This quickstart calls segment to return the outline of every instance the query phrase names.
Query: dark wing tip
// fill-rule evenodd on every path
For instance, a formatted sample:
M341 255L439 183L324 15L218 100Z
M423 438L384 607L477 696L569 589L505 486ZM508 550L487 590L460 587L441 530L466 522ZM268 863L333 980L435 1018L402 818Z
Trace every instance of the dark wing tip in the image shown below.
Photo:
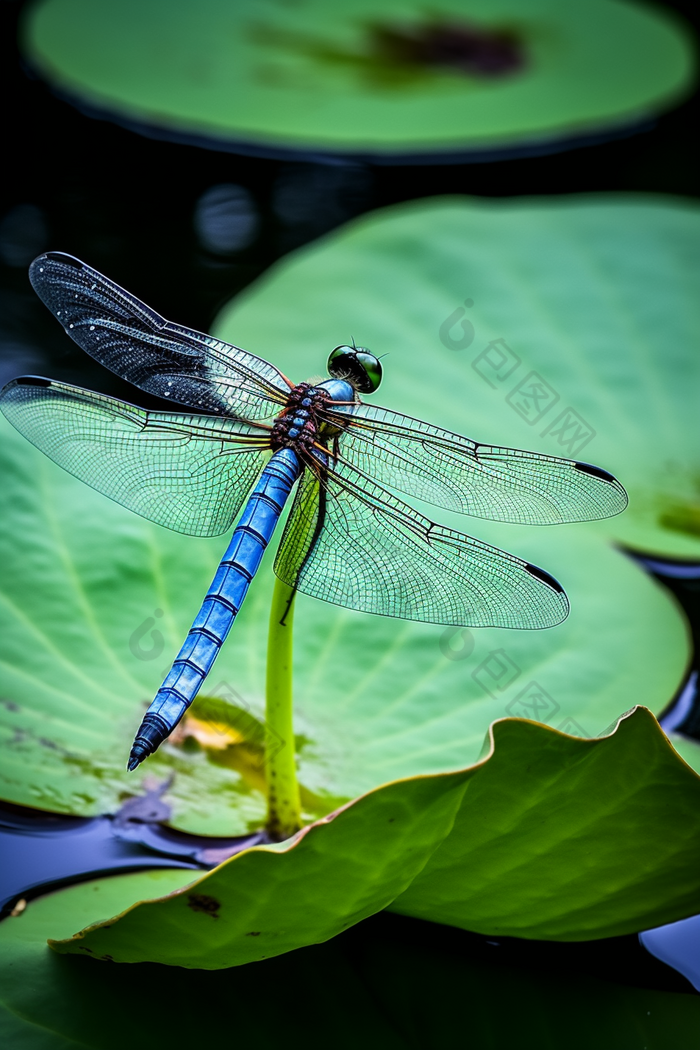
M31 376L24 376L13 379L9 385L30 386L49 387L52 385L52 381L43 377L29 375Z
M29 386L48 387L52 386L52 381L43 377L35 376L21 376L11 380L0 389L0 399L7 394L13 389L17 387Z
M536 565L530 563L526 563L525 568L528 573L548 586L557 593L565 594L564 589L554 577Z
M560 583L551 575L540 567L530 563L524 563L524 569L530 576L550 589L550 600L547 605L547 611L540 621L534 625L538 628L547 628L556 626L566 620L570 611L570 607L567 595Z
M48 252L40 255L32 261L29 267L29 278L33 288L38 292L38 288L45 282L46 278L43 273L44 268L47 263L59 263L77 270L82 270L86 268L85 264L80 260L68 254L59 252Z
M615 477L610 473L594 465L583 462L575 462L574 467L581 472L589 475L603 481L617 486L619 483Z
M90 303L92 290L99 285L101 295L107 298L107 304L101 301L101 308L110 310L109 299L113 309L116 304L122 315L124 310L154 330L160 330L169 324L166 319L123 288L76 257L63 252L46 252L34 259L29 268L29 279L35 292L52 311L55 305L69 302L66 289L62 286L63 280L73 276L78 283L75 287L70 287L70 304L74 307L73 294L76 288L81 289L81 299ZM69 331L69 335L89 353L95 356L75 332ZM57 264L53 270L53 280L49 266L49 273L43 273L48 264ZM66 274L65 268L75 271L73 275ZM90 281L93 287L88 290ZM62 322L66 331L68 326ZM78 276L82 274L82 282Z
M85 265L81 260L67 253L50 251L42 254L32 261L31 268L45 261L50 261L59 262L73 267L77 269L82 269Z
M610 486L616 495L616 504L609 507L605 516L611 516L618 514L626 508L628 504L628 496L626 491L622 485L615 476L599 467L585 462L574 462L574 468L583 474L601 481Z
M68 266L78 270L86 268L86 265L78 258L66 253L60 252L46 252L36 257L29 266L30 273L40 271L43 265L48 262L53 262Z
M66 264L75 266L78 268L84 267L82 261L68 253L51 251L43 254L45 258L66 263Z

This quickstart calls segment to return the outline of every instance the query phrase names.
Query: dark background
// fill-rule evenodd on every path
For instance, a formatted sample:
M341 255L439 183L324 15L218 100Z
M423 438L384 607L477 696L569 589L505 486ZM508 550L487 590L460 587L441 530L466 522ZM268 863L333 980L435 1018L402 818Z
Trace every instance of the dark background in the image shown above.
M310 241L357 214L405 200L454 193L489 196L542 195L614 191L650 192L700 197L700 167L697 145L699 93L660 118L651 130L615 141L545 156L474 164L379 166L348 162L325 164L267 160L153 140L105 121L87 117L59 98L24 68L16 46L16 27L23 3L0 0L3 91L2 134L4 156L0 194L0 382L20 372L40 372L129 398L134 388L122 385L73 346L31 291L26 274L28 262L43 249L61 250L74 254L132 291L164 315L199 330L207 330L220 306L286 252ZM249 189L257 214L257 236L245 250L223 253L206 250L196 232L193 217L198 199L209 187L229 182ZM699 5L683 2L668 4L691 24L700 24Z

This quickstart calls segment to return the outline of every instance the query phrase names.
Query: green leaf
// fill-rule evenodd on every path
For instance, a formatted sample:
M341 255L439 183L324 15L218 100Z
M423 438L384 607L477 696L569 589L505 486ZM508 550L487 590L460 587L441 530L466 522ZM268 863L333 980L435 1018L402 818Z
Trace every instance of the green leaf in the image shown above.
M545 939L584 940L638 931L691 915L700 910L700 872L697 865L697 838L700 831L700 778L679 759L650 712L640 708L624 718L611 735L588 742L525 720L507 719L492 726L489 753L482 761L460 772L400 781L378 788L284 843L245 850L184 889L161 900L136 904L120 915L89 927L72 938L51 942L56 951L91 955L120 962L153 961L187 967L214 969L259 960L329 938L387 905L402 913L489 934Z
M397 782L371 792L329 817L311 825L283 843L247 850L158 904L135 904L122 918L66 941L51 943L58 950L111 958L115 961L156 961L192 968L214 969L270 958L306 944L320 943L386 906L407 887L451 829L469 775L464 772Z
M687 91L694 71L691 45L681 27L664 12L637 5L591 0L584 4L563 5L554 0L493 0L464 7L462 0L443 0L437 14L417 0L348 0L331 8L321 0L285 5L202 0L195 6L163 0L116 0L95 4L88 0L45 0L33 7L23 29L24 49L29 61L61 91L122 121L139 121L172 134L204 136L211 140L244 142L254 148L315 149L376 154L387 160L409 153L507 147L620 128L648 117ZM476 26L486 34L506 30L515 40L521 66L505 75L478 76L437 64L393 58L382 44L394 32L423 35L436 21L444 26Z
M700 784L697 774L679 762L675 752L648 712L624 718L609 741L582 742L544 734L535 724L499 723L492 727L497 749L507 744L509 764L505 769L492 762L466 793L451 835L393 907L399 912L486 933L561 940L583 940L632 932L664 924L659 917L670 905L687 916L698 911L698 888L691 858L697 848L698 820L690 815Z
M625 514L593 527L636 549L697 561L700 556L700 356L697 351L700 292L700 212L697 205L664 199L619 197L492 202L449 197L394 207L362 219L283 262L223 311L215 326L216 335L268 357L293 378L319 372L331 347L353 338L386 358L384 382L376 401L485 442L584 459L614 472L628 489L631 504ZM469 528L485 538L504 535L477 521ZM540 388L539 403L523 396L535 380Z
M251 591L183 736L165 745L134 775L124 769L133 735L198 609L227 541L181 537L127 512L57 468L2 421L0 479L7 507L0 523L0 628L3 640L0 718L0 796L14 803L85 815L114 811L126 795L140 792L144 778L175 776L165 798L172 805L174 826L207 834L242 834L261 825L265 811L262 751L267 621L272 579L269 556ZM300 595L296 614L295 673L297 752L307 821L328 812L345 801L392 779L461 768L477 759L489 722L506 715L527 715L582 736L597 736L635 702L660 712L678 687L689 656L685 623L673 600L633 563L582 526L553 529L500 528L500 544L556 573L569 590L573 609L562 626L543 632L492 630L458 632L351 612Z
M613 1046L618 1050L666 1050L699 1050L700 1002L697 996L661 992L597 980L583 973L508 966L470 951L470 945L444 946L436 929L427 944L420 924L382 915L331 941L235 971L212 972L151 965L113 966L53 953L46 948L46 936L61 937L102 913L117 912L135 899L176 888L184 873L160 872L116 877L80 885L34 900L20 916L0 922L0 1040L13 1050L72 1050L76 1047L112 1050L131 1045L176 1048L200 1045L204 1031L209 1045L237 1042L267 1050L279 1047L281 1037L294 1046L351 1050L361 1045L376 1050L439 1050L468 1042L477 1047L534 1047L545 1050L589 1050L593 1046Z

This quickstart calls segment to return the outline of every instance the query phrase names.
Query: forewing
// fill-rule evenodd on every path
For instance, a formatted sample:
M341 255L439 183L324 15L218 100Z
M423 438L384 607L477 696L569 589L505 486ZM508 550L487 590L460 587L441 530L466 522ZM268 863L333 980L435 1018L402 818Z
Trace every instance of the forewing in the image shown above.
M328 471L320 486L316 474L307 468L299 486L275 564L275 572L285 582L314 597L360 611L434 623L461 626L493 626L530 629L550 627L562 621L568 613L568 601L558 582L535 566L466 535L435 524L345 464Z
M594 466L568 459L483 444L390 410L362 403L340 411L331 409L329 414L345 428L338 444L342 458L384 485L449 510L489 519L522 524L554 524L603 518L617 514L627 506L627 495L621 484L609 473Z
M30 268L30 280L36 292L78 345L98 361L126 380L145 391L200 410L252 420L266 418L277 411L289 392L289 385L279 371L267 362L241 349L206 335L169 322L129 293L74 257L60 253L47 253L35 259Z
M143 517L178 532L200 536L215 536L227 531L266 460L266 431L245 423L211 416L148 412L125 402L63 383L31 377L14 380L0 392L0 409L17 430L60 466L100 492Z

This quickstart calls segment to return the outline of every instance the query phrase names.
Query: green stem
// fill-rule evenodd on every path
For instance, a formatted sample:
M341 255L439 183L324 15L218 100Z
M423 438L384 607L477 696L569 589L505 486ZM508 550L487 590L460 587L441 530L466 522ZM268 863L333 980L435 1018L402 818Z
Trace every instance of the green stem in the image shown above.
M266 829L272 839L280 841L295 833L301 826L300 796L296 773L292 704L292 667L293 621L295 592L276 577L271 608L268 641L266 692L265 772L268 791L268 811Z

